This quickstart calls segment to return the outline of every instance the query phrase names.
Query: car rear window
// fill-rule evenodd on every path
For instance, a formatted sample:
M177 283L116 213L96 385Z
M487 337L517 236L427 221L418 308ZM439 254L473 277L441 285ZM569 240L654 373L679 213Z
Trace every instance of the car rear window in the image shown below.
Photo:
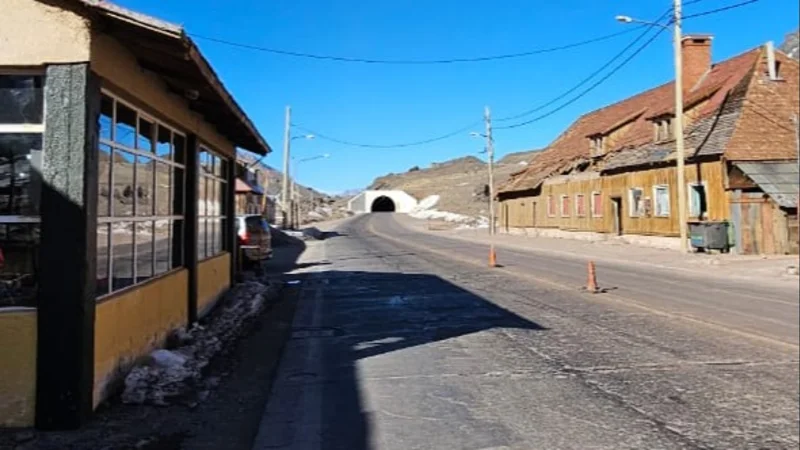
M245 218L245 222L247 229L248 233L259 232L263 232L268 231L268 225L265 219L261 217L256 216L253 216Z

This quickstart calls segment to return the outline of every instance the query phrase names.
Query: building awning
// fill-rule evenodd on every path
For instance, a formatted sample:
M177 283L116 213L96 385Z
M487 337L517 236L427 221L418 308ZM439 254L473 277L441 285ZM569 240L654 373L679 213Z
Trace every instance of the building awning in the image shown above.
M263 155L271 152L271 148L220 80L206 59L181 26L131 11L104 0L76 0L89 9L90 18L98 29L116 39L131 51L143 68L152 72L164 80L170 90L189 100L190 108L200 114L210 123L214 124L220 132L238 147Z
M777 204L781 207L788 208L796 208L798 203L798 190L800 187L800 174L796 161L770 161L766 162L734 162L734 165L738 168L754 182Z

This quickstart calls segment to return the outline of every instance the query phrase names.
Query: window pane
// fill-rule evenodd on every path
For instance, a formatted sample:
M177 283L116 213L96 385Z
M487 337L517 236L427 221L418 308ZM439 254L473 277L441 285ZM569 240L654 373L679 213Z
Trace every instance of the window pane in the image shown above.
M218 215L217 207L216 202L216 191L218 187L218 183L212 179L206 179L206 201L206 215L210 216L214 216Z
M110 228L110 224L99 224L97 231L97 249L96 272L96 296L101 296L109 293L110 286L109 283L109 241L111 237Z
M0 134L0 214L25 215L38 215L41 190L41 177L37 170L31 169L40 167L42 140L40 134Z
M112 291L118 290L133 284L133 222L120 222L112 225L112 262L113 268L112 287Z
M222 218L224 219L219 219L219 237L218 241L219 243L217 252L219 253L225 250L230 250L228 247L228 241L226 238L226 219Z
M139 216L152 216L154 213L154 194L153 190L154 172L154 159L137 155L136 174L136 201L137 205L136 214Z
M214 175L219 176L221 176L221 158L215 155L214 155L212 159L213 159L213 171Z
M201 150L199 154L200 175L210 175L212 167L211 166L211 155L207 151Z
M171 130L167 128L162 126L158 126L158 131L156 149L156 153L159 157L167 159L171 159L172 149L171 145L172 135Z
M155 129L155 125L151 122L147 120L139 118L139 128L137 140L137 149L150 152L154 149L153 141Z
M153 276L153 255L154 221L147 221L145 222L140 222L136 224L136 244L137 250L136 254L137 266L136 273L137 283L148 279Z
M135 158L133 154L115 149L113 163L113 182L114 186L113 193L114 198L112 215L116 217L133 215L133 206L135 197L134 192L133 179Z
M172 200L171 183L172 172L171 168L168 164L160 162L156 162L156 190L155 194L156 210L156 215L162 216L171 215L171 204Z
M99 137L102 139L112 140L113 138L112 134L113 126L113 113L114 103L113 99L107 96L102 96L99 123Z
M116 107L117 117L116 115L115 141L123 145L133 148L135 147L136 127L136 120L137 116L135 111L129 108L121 103L117 102Z
M173 149L174 161L180 164L185 164L185 138L181 135L174 133L173 136Z
M216 203L217 211L216 215L220 216L226 214L224 213L225 203L225 196L226 184L221 182L216 182Z
M43 77L27 75L1 75L0 80L0 123L15 124L42 123L43 113Z
M155 275L169 271L171 267L171 221L164 219L155 222L155 248L156 254Z
M198 259L204 259L206 256L206 219L202 218L198 218L198 238L197 247Z
M197 196L198 206L198 216L206 216L206 177L200 177L198 183L198 192Z
M179 195L180 192L184 192L184 170L177 167L172 167L172 173L173 175L171 188L173 197L172 200L172 215L183 215L183 205L184 201L183 197Z
M0 290L0 307L7 306L35 306L37 279L36 271L40 238L39 224L0 224L0 250L4 259L4 264L0 265L0 279L4 282Z
M184 225L184 220L171 221L172 226L171 233L171 245L170 249L172 265L170 266L173 268L181 267L183 265Z
M111 159L112 151L111 147L103 144L99 144L98 149L98 216L105 217L110 215L110 204L109 200L110 194Z

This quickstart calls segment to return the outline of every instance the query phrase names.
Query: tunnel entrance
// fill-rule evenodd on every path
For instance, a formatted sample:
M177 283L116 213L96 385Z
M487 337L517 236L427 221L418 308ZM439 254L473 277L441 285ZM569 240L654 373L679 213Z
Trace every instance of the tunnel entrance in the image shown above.
M395 212L396 209L394 201L390 198L386 196L380 196L374 200L371 206L371 212Z

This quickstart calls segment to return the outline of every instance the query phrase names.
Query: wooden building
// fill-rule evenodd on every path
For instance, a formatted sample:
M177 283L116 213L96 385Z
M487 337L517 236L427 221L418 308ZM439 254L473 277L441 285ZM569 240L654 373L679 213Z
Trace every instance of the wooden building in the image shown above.
M684 108L688 220L728 221L731 227L730 242L739 253L797 253L797 152L796 127L791 118L798 113L798 63L768 44L719 63L711 64L711 36L686 36L683 41L684 61ZM523 170L515 174L499 190L499 221L501 230L530 229L550 229L618 235L629 234L677 237L683 224L678 223L674 131L674 83L668 83L580 117Z
M0 213L0 252L5 255L0 296L0 426L32 426L46 429L79 427L99 403L112 394L120 379L137 359L163 343L168 333L197 321L230 288L234 267L234 171L237 146L264 155L271 149L214 73L213 69L182 28L99 0L4 0L0 23Z

